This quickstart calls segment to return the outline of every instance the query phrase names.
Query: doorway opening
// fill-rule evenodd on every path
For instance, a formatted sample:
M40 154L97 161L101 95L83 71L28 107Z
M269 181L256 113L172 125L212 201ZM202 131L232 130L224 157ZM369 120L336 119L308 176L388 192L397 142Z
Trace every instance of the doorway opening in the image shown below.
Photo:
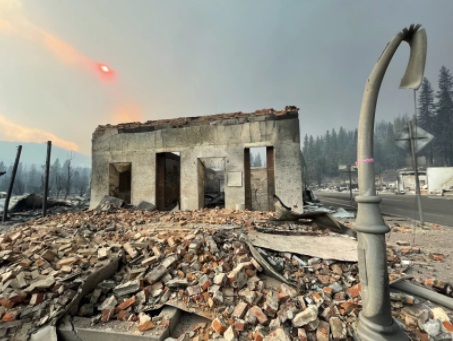
M122 199L127 204L131 204L131 189L132 171L131 162L117 162L115 163L109 163L109 195Z
M245 184L245 205L247 209L259 211L273 211L273 196L275 192L274 165L274 147L257 147L255 148L246 148L244 154Z
M201 208L212 208L216 207L223 208L225 207L225 159L223 158L198 158L199 199L200 197L199 206Z
M180 203L180 171L181 165L179 152L165 152L156 154L156 208L160 211L168 211L179 207Z

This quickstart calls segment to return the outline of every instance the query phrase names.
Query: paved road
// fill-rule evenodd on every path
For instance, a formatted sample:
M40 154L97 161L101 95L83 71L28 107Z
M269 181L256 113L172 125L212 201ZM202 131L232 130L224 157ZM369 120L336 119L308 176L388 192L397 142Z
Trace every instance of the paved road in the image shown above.
M379 194L382 199L380 206L382 213L386 214L393 215L419 220L417 197L414 195ZM453 200L447 198L422 196L422 205L425 221L453 227ZM357 206L354 200L352 208L349 199L349 193L316 192L317 195L322 203L326 206L342 207L346 209L351 209L356 210Z

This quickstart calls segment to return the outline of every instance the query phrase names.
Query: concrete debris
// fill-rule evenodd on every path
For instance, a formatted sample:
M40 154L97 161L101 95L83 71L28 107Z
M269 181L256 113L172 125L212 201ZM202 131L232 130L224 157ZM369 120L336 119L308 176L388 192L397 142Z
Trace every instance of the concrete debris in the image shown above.
M273 213L224 210L181 211L166 213L153 211L123 210L113 211L94 211L71 213L31 221L0 236L0 338L11 339L20 335L30 335L43 327L56 325L65 315L70 314L78 321L86 321L83 328L100 328L125 323L130 333L152 333L166 328L171 321L155 314L163 307L173 306L212 320L207 324L201 324L181 335L171 335L182 339L203 340L221 338L228 340L352 340L352 327L361 308L360 285L357 262L351 261L340 261L303 254L290 248L277 250L271 244L257 248L250 246L255 227L270 228L274 223L269 220ZM414 340L449 335L453 328L448 314L440 308L430 308L411 295L403 293L392 293L392 307L394 316L399 318ZM387 253L390 281L403 277L400 248L389 247ZM278 275L271 278L263 274L269 270ZM315 237L310 237L311 243L316 244ZM120 263L112 268L115 261Z
M108 211L120 209L124 204L124 200L112 196L106 195L101 199L101 200L98 205L95 209L97 210L104 211Z
M7 335L17 335L23 333L23 329L30 324L27 334L32 334L40 328L54 323L81 298L77 297L82 293L91 274L95 273L110 261L99 262L96 257L97 252L92 243L86 239L79 236L71 238L67 229L57 227L58 223L47 226L27 226L20 229L21 237L16 239L11 235L2 235L0 238L2 266L0 270L2 277L0 295L0 317L3 322L20 322L8 328L8 324L2 326ZM80 307L81 314L85 316L91 316L93 312L93 305L87 304ZM41 257L48 254L48 250L52 251L53 257ZM69 281L65 279L74 274L73 280ZM111 252L111 257L118 253L120 249L115 252ZM66 257L73 253L77 256Z
M30 340L31 341L56 341L58 340L55 326L47 326L39 330L34 334L31 335Z
M147 211L152 211L156 210L156 206L153 204L146 201L142 201L137 205L136 209L138 210Z
M286 206L277 195L274 195L274 204L275 214L272 219L278 221L292 222L303 221L311 221L313 225L323 230L328 230L336 233L349 235L351 237L356 238L357 236L356 232L344 225L334 218L334 217L329 211L321 210L309 210L303 213L297 213L292 211L290 207Z
M357 243L355 240L348 238L343 238L336 236L292 236L289 238L283 235L274 235L263 233L251 232L248 237L251 243L256 246L282 252L286 251L293 253L307 255L314 257L320 257L325 259L329 259L353 262L357 262Z
M43 204L43 198L40 194L32 193L23 196L19 198L15 203L9 210L9 212L19 212L38 209L41 209ZM47 200L47 207L65 206L67 207L72 206L65 201Z
M349 218L355 218L355 214L351 212L349 212L342 208L338 208L332 215L333 217L338 218L348 219Z

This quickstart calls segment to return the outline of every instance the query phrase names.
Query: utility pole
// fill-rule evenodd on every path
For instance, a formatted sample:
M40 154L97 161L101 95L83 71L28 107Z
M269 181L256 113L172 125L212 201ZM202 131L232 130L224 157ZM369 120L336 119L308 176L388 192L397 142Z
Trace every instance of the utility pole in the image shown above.
M349 186L350 202L350 206L353 207L353 203L352 184L352 174L353 170L355 172L357 171L357 167L353 165L349 164L346 165L342 164L338 166L338 170L341 172L346 172L348 173L349 181Z
M352 190L352 179L351 170L351 166L349 163L348 167L349 179L349 184L350 200L350 205L352 206L353 199Z
M49 176L50 162L51 154L52 142L48 140L47 145L47 155L46 159L45 178L44 192L43 199L42 216L45 217L47 212L47 206L48 192Z
M417 126L416 121L417 112L416 109L416 92L414 89L414 108L415 106L414 116L413 120L408 122L407 128L403 128L395 140L397 145L402 149L409 150L411 154L412 164L414 170L416 189L416 194L417 196L420 225L423 229L424 221L421 200L420 182L419 178L418 167L418 163L416 153L423 149L426 145L430 143L434 137L433 135L427 132L421 128ZM415 239L415 233L414 236Z
M7 215L10 199L12 192L14 184L16 174L19 163L22 147L22 145L19 145L17 151L15 162L13 168L12 176L10 182L7 194L3 211L3 216L2 220L4 224L5 223L7 219Z
M422 209L421 198L420 185L418 169L418 165L415 148L415 141L416 137L414 137L414 131L415 133L414 125L412 121L410 121L409 123L408 121L409 129L409 136L411 153L414 171L415 176L416 192L418 204L419 217L420 221L420 226L423 227L424 225L423 213Z

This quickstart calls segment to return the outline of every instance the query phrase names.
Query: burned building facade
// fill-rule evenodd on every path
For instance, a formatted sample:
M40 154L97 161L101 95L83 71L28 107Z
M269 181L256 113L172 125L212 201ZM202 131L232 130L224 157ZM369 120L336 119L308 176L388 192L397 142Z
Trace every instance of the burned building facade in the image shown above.
M302 183L298 108L288 107L280 112L272 109L259 110L252 113L240 113L150 121L143 123L133 123L99 126L93 134L92 145L92 164L91 207L95 207L105 195L117 196L127 203L136 205L143 201L148 201L156 205L159 210L166 210L177 206L183 210L196 210L207 206L207 202L211 201L230 209L243 208L273 210L273 194L277 194L281 200L298 212L302 212ZM251 149L261 147L265 161L265 169L261 169L260 175L265 181L265 185L255 186L253 179L254 170L251 166ZM260 201L259 205L253 201L260 190Z

